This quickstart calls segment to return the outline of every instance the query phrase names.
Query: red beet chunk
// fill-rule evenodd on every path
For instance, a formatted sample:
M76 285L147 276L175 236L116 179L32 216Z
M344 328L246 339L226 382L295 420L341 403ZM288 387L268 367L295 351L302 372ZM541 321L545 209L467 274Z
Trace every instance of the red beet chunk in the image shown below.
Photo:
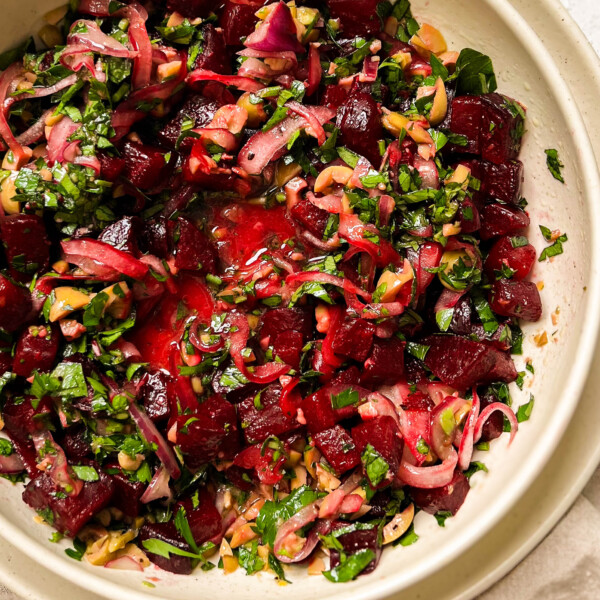
M394 383L404 375L404 351L405 343L396 338L392 338L388 340L379 340L375 341L369 358L365 361L361 381L372 383Z
M429 395L419 392L414 392L409 395L403 405L403 409L407 411L409 410L416 411L427 411L431 412L435 406Z
M140 238L140 245L143 251L154 255L162 259L168 258L169 250L169 243L167 227L167 221L164 217L160 217L155 220L149 221L144 223L144 228Z
M125 167L125 162L122 158L111 156L104 152L97 152L97 158L99 159L101 167L101 179L113 182L121 175Z
M419 247L418 252L414 252L411 248L408 252L408 257L415 271L416 283L416 289L415 296L419 296L424 293L426 289L434 279L435 274L429 272L428 269L433 269L439 266L443 252L443 247L437 242L426 242Z
M191 552L191 548L177 531L173 522L168 522L164 523L145 523L140 530L138 538L140 543L140 547L143 549L143 542L150 539L157 539L172 545L184 551ZM171 554L168 559L159 555L149 552L145 550L149 560L162 569L168 571L178 574L189 575L192 571L192 561L190 558Z
M374 167L378 168L382 158L379 149L378 141L383 137L383 130L378 106L371 94L360 91L354 91L338 109L337 120L337 125L340 129L343 142L347 147L369 160ZM357 0L349 0L348 5L355 5ZM356 13L364 21L364 13Z
M421 342L429 347L424 363L443 383L460 390L467 390L478 384L500 381L509 383L516 379L517 373L510 356L486 344L458 336L431 335Z
M211 122L216 112L220 107L222 103L215 101L217 100L207 98L200 94L194 94L189 96L181 106L174 117L158 132L158 139L160 143L169 148L174 149L181 133L184 120L190 119L194 121L194 127L199 128L206 126ZM181 148L190 149L194 138L187 138L182 141Z
M481 222L480 236L484 241L496 236L518 233L529 225L530 220L527 214L521 210L517 208L500 204L490 204L485 206L481 214Z
M35 369L41 372L49 371L52 367L58 351L60 338L59 330L57 326L39 326L31 326L23 331L17 343L13 364L13 372L18 375L25 377L29 377Z
M114 493L110 504L123 512L126 517L132 518L136 518L139 514L141 506L141 498L146 488L146 484L138 481L131 481L124 473L117 473L111 476L114 487ZM119 469L118 465L111 465L112 468Z
M225 43L225 35L222 30L218 30L211 24L207 24L202 28L203 42L202 51L197 57L193 66L194 69L204 69L223 74L231 74L230 58L228 50Z
M0 377L6 373L12 370L13 359L10 353L10 347L2 347L0 350Z
M522 281L515 281L504 279L495 282L490 293L489 298L490 305L493 311L502 316L519 318L529 321L537 321L541 318L542 312L542 306L539 292L535 283Z
M85 435L86 430L84 426L78 424L69 427L65 430L62 437L59 441L60 446L63 448L67 457L70 462L78 463L83 460L89 458L92 453L92 449Z
M194 505L190 499L186 499L176 505L174 509L176 515L181 505L185 510L188 522L195 541L199 546L216 536L220 535L222 528L221 516L217 509L211 496L205 488L200 488L197 498L197 505L194 509Z
M220 396L214 395L199 406L193 414L181 415L177 417L177 443L185 457L185 461L191 468L196 468L217 458L230 458L234 456L239 446L239 434L235 409L231 404Z
M361 550L368 549L372 550L375 554L375 558L371 561L361 573L363 575L372 572L376 567L381 554L381 548L377 526L373 526L373 529L351 531L336 538L342 545L346 554L351 555L356 553ZM331 550L330 555L331 565L332 569L340 564L340 556L338 550ZM336 529L348 526L351 523L342 522L338 522L333 526Z
M47 429L53 412L53 407L51 401L46 397L39 401L31 396L26 396L23 401L17 400L13 397L9 396L6 401L2 410L2 414L5 425L5 429L13 438L17 438L23 440L28 440L30 434Z
M337 420L331 402L331 397L324 390L320 390L302 400L302 410L310 433L314 434L330 428L334 426Z
M173 230L175 265L178 270L200 271L209 273L214 272L216 263L216 251L212 244L204 233L189 220L183 217L178 217L177 222L170 221L169 225Z
M523 179L523 164L519 160L515 160L500 164L484 161L481 164L483 173L482 186L482 192L489 198L493 198L505 204L517 204L521 196L521 190Z
M122 156L125 161L124 175L134 185L143 190L150 190L162 181L167 170L167 165L165 152L158 148L135 142L127 141L124 145L122 152Z
M466 234L472 233L478 231L481 226L481 222L478 209L474 202L470 198L465 198L460 209L460 221L461 233Z
M47 474L42 474L28 483L23 493L23 501L36 510L51 509L53 516L52 525L60 532L70 537L75 537L81 528L96 514L110 503L114 489L114 484L108 475L98 470L99 480L94 482L84 482L82 490L77 496L64 496L56 493L61 491Z
M237 465L232 465L225 470L226 476L233 485L244 491L251 491L258 480L253 469L245 469Z
M161 370L147 372L142 379L139 390L139 394L146 412L151 419L155 422L162 422L170 416L170 397L172 394L173 379L169 374Z
M277 336L273 343L274 355L285 363L296 369L299 369L302 351L304 344L302 333L297 331L288 330Z
M502 270L503 264L514 271L512 278L515 281L519 281L525 278L530 272L536 260L536 253L535 249L530 243L523 246L513 247L512 238L509 236L504 236L495 242L490 251L484 266L484 270L490 280L494 280L496 277L495 273Z
M352 429L352 438L359 452L362 453L369 443L376 450L389 465L389 470L388 475L381 483L385 485L391 482L398 470L402 454L403 444L402 440L398 435L398 428L393 418L389 416L384 416L363 422Z
M314 443L325 457L327 461L338 475L342 474L360 464L360 454L354 442L346 430L338 424L336 426L318 433L313 436Z
M291 330L298 331L302 334L303 339L308 340L312 334L313 324L312 311L304 308L276 308L265 312L262 316L260 323L260 334L261 338L269 337L273 338L283 332Z
M328 212L316 206L306 199L303 198L290 209L291 216L301 225L318 238L322 240L330 216Z
M345 101L348 95L348 91L340 85L327 84L321 100L321 104L336 111Z
M167 6L168 10L177 12L186 18L193 19L197 17L206 17L213 11L217 10L221 3L220 1L216 0L167 0Z
M242 44L242 38L244 38L254 31L258 19L254 14L260 7L266 3L266 0L226 0L224 9L222 10L220 18L220 25L223 29L227 45L238 46Z
M359 361L364 361L368 356L373 344L373 337L375 332L375 328L373 324L366 320L358 318L345 321L337 331L332 341L332 348L335 354Z
M486 442L491 441L501 436L504 431L504 416L501 412L497 411L491 415L483 426L481 440L479 441ZM480 399L481 405L481 412L489 405L498 401L497 397L492 393L482 395Z
M5 249L6 258L8 263L11 276L20 281L28 281L32 278L33 274L47 270L49 263L49 243L46 229L41 217L34 215L16 214L6 216L0 223L0 236Z
M455 134L466 137L467 145L449 144L448 149L454 152L464 153L479 154L481 149L480 142L480 136L482 124L483 110L482 98L478 96L461 96L453 99L451 106L450 131Z
M450 483L443 487L430 489L423 489L410 487L406 488L417 506L429 514L434 514L440 511L447 511L454 515L456 514L464 502L466 496L470 489L469 481L458 469L454 474L453 478Z
M378 0L329 0L327 2L330 12L331 18L336 19L340 19L341 28L344 36L348 38L352 38L357 36L368 37L373 35L380 31L380 20L376 13Z
M524 112L521 106L511 99L496 93L481 96L483 109L481 136L481 154L483 159L498 164L502 164L517 158L520 150L525 121L523 116Z
M294 415L287 415L280 406L281 387L277 384L261 390L257 399L257 393L252 391L237 407L243 433L247 443L252 444L263 441L271 435L279 437L284 437L291 432L301 427Z
M121 219L110 225L103 230L98 239L113 246L118 249L131 254L137 257L140 253L138 246L138 241L142 232L143 224L142 220L138 217L132 217L128 216Z

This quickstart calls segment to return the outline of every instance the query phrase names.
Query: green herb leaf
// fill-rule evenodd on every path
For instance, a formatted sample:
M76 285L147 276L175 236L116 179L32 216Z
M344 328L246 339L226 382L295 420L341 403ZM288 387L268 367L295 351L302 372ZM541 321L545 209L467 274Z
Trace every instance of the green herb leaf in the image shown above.
M445 527L445 521L450 517L452 517L452 513L449 511L439 511L435 513L434 517L435 517L437 522L440 527Z
M517 412L517 421L520 423L529 420L534 406L534 396L530 394L530 399L528 403L520 406Z
M329 581L337 583L346 582L350 581L358 576L369 564L375 557L375 553L370 549L363 549L349 556L337 566L330 570L322 573Z
M479 95L494 92L497 88L497 83L491 59L487 56L473 49L467 48L462 50L456 63L457 81L457 93Z
M352 389L353 388L349 388L336 395L331 395L331 402L333 409L337 409L352 405L357 405L360 399L358 392Z
M385 478L389 470L389 465L381 455L371 444L367 444L361 455L361 459L366 474L372 486L377 487Z
M94 482L99 480L99 475L97 471L94 467L82 465L74 465L72 468L78 478L83 481L88 482Z
M545 153L547 156L546 162L548 169L554 178L562 183L565 183L564 179L562 175L561 170L565 166L561 162L558 155L558 151L555 149L546 149Z

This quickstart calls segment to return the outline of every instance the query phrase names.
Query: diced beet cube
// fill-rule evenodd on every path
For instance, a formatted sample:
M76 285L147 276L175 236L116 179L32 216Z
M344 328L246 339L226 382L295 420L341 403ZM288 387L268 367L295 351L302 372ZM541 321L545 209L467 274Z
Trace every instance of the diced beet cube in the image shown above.
M542 312L542 307L541 300L538 289L535 283L522 281L515 281L504 279L495 282L490 293L489 298L490 305L493 311L502 316L521 318L527 321L537 321L541 318Z
M370 355L364 364L364 370L361 377L361 381L372 383L394 383L404 375L404 351L405 343L394 337L388 340L377 340L373 343L373 347Z
M404 410L421 411L426 411L431 412L435 406L434 402L432 401L430 396L421 392L416 392L409 394L402 406Z
M281 437L301 427L294 415L288 415L280 408L281 387L277 384L268 387L259 392L259 396L253 392L240 403L237 407L243 433L247 443L252 444L263 441L271 435Z
M223 74L231 74L231 69L230 58L228 50L225 43L225 35L222 30L218 30L210 23L202 27L202 33L203 39L202 50L198 55L193 66L194 69L204 69Z
M179 13L183 16L190 19L194 19L198 17L207 17L212 11L216 11L219 7L221 3L219 0L167 0L167 9L171 11L175 11Z
M481 223L478 209L474 202L470 198L465 198L460 209L460 226L462 235L472 233L480 229Z
M459 390L467 390L478 384L500 381L508 383L516 379L517 373L510 355L502 352L484 343L453 335L432 335L422 340L423 345L430 346L424 361L426 366L444 383Z
M375 168L379 168L382 159L379 149L379 141L383 136L383 130L378 106L372 95L361 90L350 94L346 101L339 107L337 115L337 125L340 129L343 144L355 152L366 158ZM347 4L355 4L357 0L349 0ZM360 19L364 21L364 14L360 14Z
M146 484L138 481L131 481L128 476L123 473L117 473L111 476L115 490L110 504L123 512L126 517L132 518L136 518L139 514L141 506L141 498L146 488ZM113 468L118 469L118 465L109 465Z
M57 494L61 489L57 487L49 475L44 473L28 483L23 493L23 501L36 510L50 509L53 515L52 524L58 531L70 537L75 537L81 528L98 512L109 505L114 489L114 484L108 475L98 470L99 480L92 482L84 482L81 492L76 496Z
M521 139L524 132L525 121L523 107L513 100L497 93L491 93L481 97L483 109L481 136L481 154L483 159L497 164L501 164L518 157L521 145Z
M302 335L304 340L308 340L312 334L313 322L312 311L304 308L276 308L267 311L261 316L260 325L260 334L261 338L268 337L273 337L285 331L292 330L299 331Z
M353 38L357 36L366 37L372 36L381 30L381 23L377 14L378 0L327 0L331 18L340 20L341 29L345 38Z
M27 396L23 399L18 399L8 396L2 410L2 414L5 425L5 430L14 438L25 440L29 440L29 435L37 431L42 431L48 428L51 423L51 417L53 414L53 407L49 398L45 397L40 401L31 396Z
M13 359L10 352L10 347L0 347L0 377L6 373L12 370Z
M224 9L222 10L219 23L224 32L227 45L238 46L242 45L242 38L244 38L254 31L258 19L254 13L266 2L263 0L226 0Z
M321 99L321 104L336 111L345 101L348 95L348 91L340 85L334 85L330 84L325 86L325 90Z
M186 499L176 504L174 511L175 516L181 506L185 509L188 522L195 541L199 546L217 536L221 533L222 527L221 515L215 506L213 499L208 491L204 488L198 489L197 506L190 499Z
M496 272L501 272L503 265L508 267L514 271L512 278L515 281L519 281L527 277L534 265L536 258L536 250L530 243L523 246L514 247L510 236L504 236L495 242L490 251L484 265L484 270L490 280L496 279Z
M327 461L338 475L342 474L360 464L360 454L354 442L346 430L338 424L336 426L318 433L313 436L314 443L324 456Z
M523 179L523 165L521 161L513 160L499 164L495 164L491 162L484 161L481 163L483 172L483 176L481 190L486 197L495 199L506 204L512 204L516 205L519 201L521 196L521 190Z
M144 229L141 235L140 241L140 245L143 251L149 253L162 259L167 259L169 252L169 241L167 227L167 220L163 217L158 218L144 223Z
M9 266L11 276L20 281L29 281L35 273L45 271L49 264L49 248L50 244L44 223L38 215L15 214L6 216L0 222L0 236L5 249L6 258Z
M330 215L327 211L316 206L305 198L301 198L290 210L291 216L302 226L319 239L322 239L329 220Z
M481 222L480 236L484 241L497 236L517 233L528 226L530 222L528 215L520 209L510 206L499 204L490 204L485 206L481 214Z
M373 338L375 331L374 325L365 319L356 318L345 321L337 331L332 341L332 348L335 354L359 361L364 361L368 356L373 344Z
M482 429L482 435L480 441L483 442L491 441L501 436L504 431L504 415L500 411L496 411L489 416ZM489 405L498 401L498 398L492 393L487 393L480 396L481 410L482 411Z
M302 351L304 344L302 333L298 331L289 330L277 335L273 343L274 356L295 369L299 369Z
M111 224L103 230L98 239L113 246L118 249L129 253L135 256L139 256L140 252L138 246L138 241L142 232L143 226L143 221L138 217L127 216Z
M92 451L91 445L86 438L86 429L84 425L77 424L71 426L64 430L62 438L58 440L59 444L63 449L67 457L70 462L78 463L85 459L90 458Z
M207 273L214 272L216 263L216 251L212 244L204 233L193 223L189 220L183 217L178 217L177 222L169 221L169 225L173 230L175 265L178 270L201 271Z
M309 431L314 434L333 427L337 421L331 401L331 397L322 389L307 397L302 402L302 409Z
M253 470L260 483L270 485L274 485L280 482L283 477L282 469L286 459L284 453L278 453L278 457L275 457L275 451L269 447L263 449L261 444L245 447L234 459L234 465L247 470Z
M194 94L189 96L177 111L176 115L159 131L158 136L159 142L170 149L175 149L178 140L182 132L182 126L185 120L189 119L194 121L194 128L200 128L209 124L212 120L216 112L222 104L212 99L207 98L200 94ZM181 144L181 149L190 149L194 138L185 138Z
M239 446L239 434L235 409L228 401L218 395L214 395L199 406L197 410L191 414L177 416L177 444L184 455L186 464L193 468L197 468L217 458L233 458Z
M104 152L97 152L97 158L99 159L101 167L101 171L100 175L102 179L113 182L120 176L124 169L125 165L125 161L119 157L111 156Z
M384 486L392 481L397 473L402 455L403 443L402 439L398 436L399 431L395 421L391 416L383 416L363 422L352 429L352 438L359 452L361 454L369 443L376 450L389 465L388 476L381 482Z
M178 532L173 522L169 521L164 523L145 523L140 530L138 538L142 549L144 541L154 539L160 540L188 552L192 550L182 537ZM168 558L150 552L145 550L149 560L162 569L168 571L178 574L189 575L192 571L192 560L186 557L170 554Z
M17 343L13 364L13 372L18 375L25 377L29 377L34 370L45 372L49 371L52 367L58 351L60 339L59 327L55 326L33 325L23 331Z
M170 397L172 393L171 388L173 384L173 379L169 374L162 370L155 370L145 374L140 384L139 391L139 396L142 400L146 412L151 419L155 422L162 422L170 416Z
M363 529L348 532L336 538L344 548L344 552L348 555L356 554L358 551L366 549L372 550L375 554L375 557L360 574L367 574L373 571L376 567L381 554L381 546L378 527L375 525L370 529ZM340 564L340 553L336 550L331 550L330 555L331 567L334 568ZM351 523L341 522L337 522L333 527L336 529L348 526Z
M411 249L408 252L408 257L412 265L415 272L416 282L416 290L415 294L417 297L423 294L435 277L434 273L429 272L430 269L434 269L439 266L443 253L443 247L437 242L426 242L419 247L418 253Z
M166 155L164 151L158 148L135 142L127 141L124 145L122 152L122 156L125 162L124 174L131 182L135 186L143 190L149 190L153 188L162 181L167 170L167 166Z
M451 105L450 131L454 134L466 137L466 145L452 144L448 144L448 149L454 152L476 154L480 154L480 141L483 113L483 106L481 97L477 96L460 96L453 99Z
M245 469L237 465L231 465L226 469L225 474L226 476L233 485L244 491L251 491L254 487L256 479L257 482L257 477L252 469Z
M455 515L462 505L470 489L469 481L460 471L456 470L450 483L445 486L439 488L425 489L410 487L407 490L417 506L429 514L434 514L440 511L447 511Z

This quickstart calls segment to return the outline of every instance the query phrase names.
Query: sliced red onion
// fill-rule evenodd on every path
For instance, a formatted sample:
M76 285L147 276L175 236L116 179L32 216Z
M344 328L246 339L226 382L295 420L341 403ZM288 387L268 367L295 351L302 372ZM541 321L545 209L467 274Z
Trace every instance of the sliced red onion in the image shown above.
M297 38L297 29L289 7L281 0L270 13L264 21L258 25L257 29L246 38L244 45L255 50L270 52L284 52L288 51L297 52L303 52L304 48Z
M14 474L22 472L26 468L23 462L17 453L14 452L8 456L0 456L0 474Z
M71 143L67 139L80 127L69 118L65 116L57 123L52 128L48 140L48 161L51 166L57 162L62 163L65 159L65 152Z
M406 453L412 456L408 448L405 448L403 458L398 473L399 478L406 484L410 486L425 489L429 489L442 487L451 482L458 459L458 455L452 446L448 457L440 464L432 466L421 467L410 464L407 459Z
M320 283L333 285L351 293L369 300L371 299L371 294L363 290L354 284L348 279L317 271L306 271L286 276L286 283L290 285L311 281Z
M455 291L444 288L444 290L436 302L434 310L435 314L445 310L453 309L456 305L460 299L466 292L466 290L459 291Z
M21 73L23 69L22 65L18 63L14 63L4 71L0 77L0 135L5 144L12 152L17 162L26 158L24 150L20 143L16 139L7 121L7 110L6 101L9 88Z
M66 50L68 51L71 44L81 46L88 52L90 51L99 54L123 58L134 58L138 56L138 52L130 50L114 38L104 33L95 21L87 20L78 20L73 23L67 39L68 43ZM83 28L87 29L85 32L77 31Z
M187 80L188 84L192 85L197 82L202 81L216 81L225 85L235 87L241 91L256 92L266 87L261 83L247 77L243 77L232 75L223 75L209 70L201 69L197 69L189 74Z
M306 198L314 205L321 209L333 214L339 214L342 209L342 198L333 194L317 197L313 192L309 191L306 195Z
M141 497L140 499L142 503L146 504L155 500L164 498L168 499L172 499L172 492L169 485L170 477L169 473L163 465L161 465L154 474L153 478Z
M390 195L385 194L379 197L379 218L382 226L387 226L395 208L395 201Z
M433 382L422 385L418 385L419 390L428 394L436 406L442 402L449 396L456 396L457 394L456 390L445 384L438 382Z
M458 466L461 470L465 470L469 467L473 453L474 439L474 433L480 409L480 403L479 398L475 389L473 389L473 394L472 405L465 423L458 451Z
M406 400L411 393L411 386L405 382L399 382L392 386L381 386L377 391L391 400L397 408L405 404Z
M364 60L363 65L363 69L359 76L359 82L371 83L377 81L377 76L380 59L378 56L367 56Z
M148 443L154 443L157 447L156 454L169 474L175 479L180 478L181 472L174 454L172 450L149 417L134 401L129 406L129 410L132 417L141 434Z
M339 247L340 243L339 235L337 233L325 242L317 237L311 233L305 230L300 233L300 236L307 242L316 248L317 248L326 252L329 252Z
M305 539L303 546L298 550L294 556L290 556L285 552L284 547L286 538L292 534L308 525L316 520L319 513L317 502L313 502L303 508L296 514L281 525L277 532L273 548L275 556L281 561L288 564L301 561L312 552L318 541L318 537L312 549L307 539Z
M359 301L355 294L344 292L346 302L349 308L362 318L369 320L391 317L403 314L405 307L401 302L375 303L365 304Z
M99 160L96 156L79 155L74 158L73 162L78 165L93 169L95 172L96 176L99 176L101 172L101 164Z
M483 430L483 427L493 412L499 411L503 413L509 420L511 428L509 444L511 444L518 430L518 420L511 408L504 404L499 402L495 402L487 406L481 413L475 426L474 435L474 443L477 443L481 438Z
M286 105L291 111L305 119L309 126L306 129L307 133L311 133L316 139L320 147L326 140L326 134L321 123L313 111L313 107L308 107L301 104L296 101L288 101Z
M142 572L144 570L141 564L130 556L125 555L118 558L108 561L104 566L105 568L121 570L137 571Z
M363 505L364 500L361 495L355 494L348 494L343 500L339 509L339 514L350 514L355 513L359 511Z
M126 341L120 337L114 345L114 347L121 351L122 355L126 362L141 362L142 358L141 353L133 343Z
M111 0L80 0L78 7L78 12L88 14L99 17L105 17L110 16L110 11L109 9Z
M428 225L426 226L420 227L413 229L408 230L408 233L416 237L420 237L425 238L433 236L433 225Z
M306 95L310 96L317 90L322 78L322 69L320 59L319 47L318 44L312 43L310 45L308 59L308 77L306 89Z
M334 518L339 513L346 494L342 489L339 488L329 493L322 501L319 508L318 517L321 518Z
M400 418L400 430L406 446L410 450L417 465L421 465L427 457L427 454L423 454L418 451L419 440L424 440L426 443L430 443L431 437L431 417L429 411L407 410L397 407L396 409Z
M432 188L433 189L439 189L439 174L435 162L431 159L426 161L416 154L414 160L414 166L417 170L422 181L421 186L422 189Z
M448 435L441 424L442 414L447 410L451 411L454 419L454 415L463 408L467 401L461 398L453 396L447 396L443 401L436 406L431 415L431 438L433 450L440 459L444 460L450 455L453 448L457 427L455 421L453 421L453 431Z
M366 403L360 405L358 409L360 415L363 420L368 420L382 416L389 416L393 418L398 427L399 431L401 431L401 421L398 408L386 397L378 392L373 392Z
M44 97L54 94L74 84L79 80L75 73L64 78L53 85L48 87L33 87L30 91L34 93L24 93L13 97L10 102L16 102L25 99L25 98L30 99Z
M132 79L133 89L135 90L146 87L150 84L152 72L152 55L153 57L152 45L146 27L145 22L148 17L147 12L137 1L120 10L118 14L127 18L130 22L128 32L130 42L137 54L134 60Z
M25 131L16 137L16 141L23 146L28 146L39 141L44 136L46 124L45 123L46 118L53 112L53 109L47 109L34 124Z
M83 481L77 478L69 467L67 459L63 449L54 440L52 434L48 431L41 431L32 434L32 439L38 455L43 454L43 463L51 465L45 471L50 477L57 487L62 488L68 496L78 496L81 492L83 488ZM45 450L50 446L54 449L54 453L46 453Z

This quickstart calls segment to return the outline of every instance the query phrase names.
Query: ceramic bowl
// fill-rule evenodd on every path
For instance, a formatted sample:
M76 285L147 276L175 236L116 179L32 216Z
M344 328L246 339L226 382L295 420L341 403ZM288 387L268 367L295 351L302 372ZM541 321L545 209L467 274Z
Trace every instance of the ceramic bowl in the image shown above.
M590 366L598 330L600 309L600 257L599 216L600 184L594 155L584 126L568 88L547 51L529 26L506 0L412 0L415 16L441 29L451 48L473 47L491 56L499 82L499 91L520 100L528 107L528 124L521 158L525 164L524 192L532 222L529 237L539 251L545 244L537 226L542 224L570 235L563 255L535 266L532 278L540 284L545 313L542 321L524 326L525 339L523 356L517 359L517 368L524 370L525 359L533 359L535 376L528 375L523 391L512 390L516 406L529 400L530 393L536 397L531 419L522 425L514 443L508 448L506 436L492 443L490 452L479 452L475 458L486 463L490 473L477 473L472 479L472 490L457 516L440 529L433 518L421 512L414 523L420 540L412 546L385 549L378 570L351 583L334 585L321 577L308 577L302 568L288 570L293 585L279 586L267 572L248 578L242 570L226 577L218 570L187 577L176 576L151 567L143 573L116 571L73 561L63 553L68 543L50 544L51 528L34 523L32 511L21 502L21 488L0 480L0 534L33 559L77 585L108 598L148 599L154 597L182 600L208 596L213 600L252 599L265 595L272 600L318 598L357 600L382 598L415 583L440 569L482 537L511 510L550 457L574 412ZM3 18L0 22L0 51L9 48L40 28L40 16L62 0L2 0ZM544 150L557 147L564 165L565 186L553 179L546 167ZM540 348L533 338L545 331L549 342ZM145 587L142 582L151 581L156 587Z

